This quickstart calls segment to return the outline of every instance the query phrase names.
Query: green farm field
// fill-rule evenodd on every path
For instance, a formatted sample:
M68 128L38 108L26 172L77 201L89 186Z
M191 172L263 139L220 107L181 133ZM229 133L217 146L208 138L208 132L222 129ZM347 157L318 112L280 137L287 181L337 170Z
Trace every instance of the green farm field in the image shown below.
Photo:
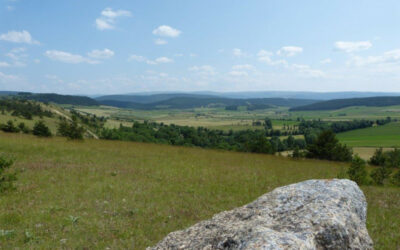
M355 130L349 131L342 133L337 134L338 139L349 146L354 147L400 147L400 122L393 122L388 124L381 126Z
M154 244L172 231L185 228L218 212L240 206L277 187L313 178L334 178L347 167L344 163L310 160L295 160L277 156L241 153L168 146L163 145L87 139L81 142L72 141L57 137L45 139L28 135L0 133L0 152L15 159L15 168L19 173L16 190L0 195L0 248L5 249L123 249L141 249ZM367 227L377 249L400 249L400 188L366 186L362 187L368 202L368 212Z
M236 111L228 111L222 108L203 108L183 110L139 110L123 109L105 106L101 106L99 107L80 107L76 109L84 113L94 114L98 116L104 116L109 118L106 126L110 128L118 127L119 124L128 125L132 124L132 120L139 121L143 121L145 120L157 122L162 122L166 124L174 124L183 126L206 127L212 129L217 129L226 131L231 130L261 129L263 126L253 126L252 121L261 121L268 117L273 118L273 125L274 129L282 129L284 125L296 125L298 122L294 120L281 120L283 119L288 119L287 108L279 108L251 111L242 110Z

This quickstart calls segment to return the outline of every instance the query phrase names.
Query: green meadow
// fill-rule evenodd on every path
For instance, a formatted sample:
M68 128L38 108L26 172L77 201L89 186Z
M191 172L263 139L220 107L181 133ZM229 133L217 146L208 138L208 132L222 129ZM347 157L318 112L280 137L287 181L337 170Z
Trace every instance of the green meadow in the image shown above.
M400 122L394 122L381 126L374 127L363 129L359 129L337 134L338 139L349 146L354 147L400 147Z
M114 249L129 248L142 249L156 243L171 231L182 229L221 211L240 206L277 187L313 178L333 178L346 169L346 164L333 162L310 160L295 160L277 156L241 153L162 145L88 139L76 142L57 137L47 139L39 138L29 135L0 133L0 152L15 159L14 167L19 173L15 191L8 192L0 196L0 248L5 249ZM368 212L367 227L377 249L398 249L400 245L400 188L367 186L362 187L368 202Z

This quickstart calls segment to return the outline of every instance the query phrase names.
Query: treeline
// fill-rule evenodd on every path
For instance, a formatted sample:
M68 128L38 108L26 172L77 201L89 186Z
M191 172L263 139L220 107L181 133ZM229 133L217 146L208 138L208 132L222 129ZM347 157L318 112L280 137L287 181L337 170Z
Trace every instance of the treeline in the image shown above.
M196 128L187 126L167 125L162 123L148 122L141 123L135 122L131 127L120 125L120 127L113 129L103 128L100 134L100 138L104 139L143 142L147 142L186 146L195 146L205 148L209 148L230 150L244 152L267 153L271 154L282 151L291 150L297 147L304 148L305 144L304 140L295 138L291 136L286 139L282 140L277 137L268 139L265 134L265 130L254 130L232 131L213 130L201 127Z
M374 97L360 98L338 99L325 101L313 103L308 105L300 106L291 108L290 111L302 111L325 110L335 110L348 107L355 106L385 106L400 105L400 97L389 96L387 97Z
M37 103L30 101L25 100L7 99L0 99L0 105L1 113L4 114L7 112L11 113L12 116L16 116L31 120L34 116L43 117L52 117L53 113L47 110L43 109L41 105Z
M331 130L335 133L345 132L347 131L371 127L374 125L375 121L367 120L362 120L344 121L326 122L318 120L313 120L309 121L303 120L298 124L298 129L300 134L306 134L308 130L313 129L317 129L321 131L324 130ZM387 123L383 122L379 124L382 125ZM390 119L387 121L389 122L392 120Z
M31 100L37 101L45 103L50 103L50 102L58 104L69 104L73 105L92 106L96 106L100 104L95 100L86 96L63 95L48 93L38 94L26 92L21 92L14 96L15 98Z
M95 129L97 131L102 128L107 121L107 118L102 116L101 117L97 116L94 114L84 114L73 109L69 111L74 119L78 119L80 122L81 123L86 125L91 128Z

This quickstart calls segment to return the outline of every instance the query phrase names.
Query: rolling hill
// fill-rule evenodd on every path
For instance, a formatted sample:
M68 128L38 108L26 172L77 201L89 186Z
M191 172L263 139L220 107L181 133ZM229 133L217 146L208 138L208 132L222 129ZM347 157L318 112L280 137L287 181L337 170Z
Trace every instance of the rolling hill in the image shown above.
M111 99L109 100L105 99L101 100L97 99L100 104L117 107L147 110L156 109L163 109L167 108L172 109L185 109L203 107L215 107L238 106L263 106L263 108L270 108L274 106L278 106L293 107L310 104L316 102L315 100L297 99L273 98L265 98L243 99L238 99L215 97L199 96L201 97L193 96L190 97L186 96L182 96L180 97L174 97L160 101L148 103L140 103L129 101L127 97L125 97L120 100ZM149 99L145 100L149 102Z
M290 111L305 111L328 110L335 110L353 106L361 106L376 107L389 106L400 105L400 97L396 96L388 96L384 97L377 97L357 98L343 99L339 99L317 102L302 106L294 107L291 108Z
M331 92L322 92L300 91L250 91L228 92L200 91L194 92L141 92L128 94L99 96L95 98L101 100L107 100L128 101L140 103L150 103L156 101L160 101L176 97L191 97L193 96L198 97L202 96L209 97L216 97L238 99L272 98L306 99L313 100L331 100L336 99L359 98L383 96L400 96L400 93L396 92L365 92L353 91Z
M96 106L100 104L95 100L91 98L86 96L66 95L62 95L51 93L27 93L23 92L16 94L18 98L37 101L46 103L50 102L58 104L69 104L73 105L92 106Z

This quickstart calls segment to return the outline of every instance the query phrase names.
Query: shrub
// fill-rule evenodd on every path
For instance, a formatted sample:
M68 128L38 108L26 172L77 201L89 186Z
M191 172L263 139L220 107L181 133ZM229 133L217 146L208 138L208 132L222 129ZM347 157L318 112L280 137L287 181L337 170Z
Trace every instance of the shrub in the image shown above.
M310 158L314 158L327 160L338 161L352 161L352 151L345 145L340 144L334 133L330 130L327 130L320 133L316 139L312 144L308 145L306 157Z
M59 135L64 136L70 139L77 139L82 140L85 129L81 126L79 126L76 120L77 119L73 119L72 122L68 122L65 120L63 120L59 123L58 128L58 134L61 134Z
M400 186L400 170L398 171L392 176L391 180L392 184L397 185L395 186Z
M19 131L18 127L15 126L12 120L8 120L6 124L2 124L0 125L0 129L5 132L18 133Z
M376 168L372 171L370 175L372 179L376 185L383 185L385 181L390 175L391 174L391 170L387 167L386 166L382 166L377 168Z
M376 149L373 156L370 159L368 163L371 165L380 166L384 166L385 164L386 159L386 155L384 153L382 148L378 148L380 149Z
M351 163L350 167L347 172L348 175L350 179L354 181L359 185L361 185L366 184L367 176L366 166L366 162L357 155L355 155Z
M391 151L383 152L382 148L380 148L376 150L374 154L369 161L369 164L379 166L385 166L394 168L400 166L400 150L396 148L395 149Z
M13 162L13 161L0 156L0 193L2 193L6 191L14 189L14 185L13 184L16 180L16 173L11 173L7 170L12 166Z
M30 129L24 124L26 123L20 122L18 126L19 130L26 134L30 133Z
M49 129L44 123L43 121L39 121L37 122L36 122L33 128L33 134L40 137L48 137L52 136L52 135Z

